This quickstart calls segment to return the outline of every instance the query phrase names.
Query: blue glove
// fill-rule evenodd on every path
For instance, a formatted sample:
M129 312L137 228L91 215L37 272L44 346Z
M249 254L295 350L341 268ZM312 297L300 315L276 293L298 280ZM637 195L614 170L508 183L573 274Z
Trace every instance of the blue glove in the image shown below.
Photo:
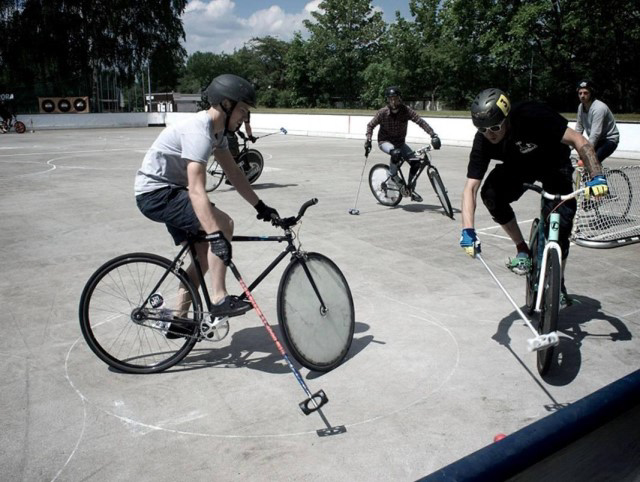
M462 230L460 241L460 245L467 254L473 258L475 258L476 254L481 252L481 244L476 234L475 229L471 228L467 228Z
M595 175L590 181L586 182L586 187L584 192L584 196L587 201L592 193L596 197L605 196L608 192L608 187L606 179L603 175Z

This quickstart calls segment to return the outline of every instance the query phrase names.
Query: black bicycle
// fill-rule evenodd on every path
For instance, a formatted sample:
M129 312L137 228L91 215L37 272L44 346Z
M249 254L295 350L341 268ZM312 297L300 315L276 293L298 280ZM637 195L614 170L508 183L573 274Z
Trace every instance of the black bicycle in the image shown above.
M241 168L251 185L260 177L264 167L264 160L262 155L258 150L247 147L248 139L240 130L235 133L242 139L242 148L236 151L232 150L232 154L238 166ZM218 188L226 176L213 154L209 158L207 166L206 187L206 192L211 192ZM255 140L279 133L287 134L287 130L282 126L279 131L267 134L260 137L256 137Z
M9 132L12 128L17 132L15 133L21 134L25 132L26 128L25 124L21 121L17 120L16 116L12 115L8 120L3 120L0 126L0 132L5 133Z
M426 146L415 151L407 158L398 162L397 176L391 176L388 164L377 164L372 167L369 174L369 185L374 196L380 204L387 206L397 206L403 198L414 195L415 186L425 168L431 184L444 210L446 216L452 219L454 218L453 210L446 189L437 169L431 162L430 154L431 146ZM418 169L409 185L400 167L406 162L414 166L417 162Z
M79 317L83 336L93 352L112 368L129 373L151 373L163 371L180 362L199 341L216 341L225 337L229 330L229 317L217 317L212 314L212 304L196 254L195 243L206 242L203 235L191 237L173 260L148 253L133 253L119 256L105 263L91 276L81 295ZM277 314L286 344L294 357L300 364L312 370L326 372L338 366L345 357L351 345L355 324L354 304L349 286L343 274L333 261L319 253L303 251L293 243L296 238L292 229L301 219L307 208L317 203L315 198L303 204L297 216L278 220L277 225L285 231L282 236L233 236L233 242L286 242L286 247L247 288L232 261L230 267L245 291L241 297L255 303L250 293L286 256L291 260L282 275L277 292ZM200 290L182 268L188 253L195 264ZM175 325L181 326L180 334L171 330ZM255 304L256 312L264 318Z

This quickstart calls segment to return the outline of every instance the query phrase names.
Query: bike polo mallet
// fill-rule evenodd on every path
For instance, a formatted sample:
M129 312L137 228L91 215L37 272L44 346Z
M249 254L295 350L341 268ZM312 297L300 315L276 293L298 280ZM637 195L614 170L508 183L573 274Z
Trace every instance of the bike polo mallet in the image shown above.
M527 325L534 335L534 338L528 339L527 347L529 352L545 349L549 347L558 345L559 339L557 332L553 332L546 334L539 334L525 315L492 271L479 253L476 253L476 257L480 260L486 269L502 291L514 307L522 320Z
M236 267L231 260L228 265L241 287L245 295L260 318L263 324L285 361L304 391L308 398L299 404L300 409L306 416L317 411L326 425L327 429L320 429L315 432L321 437L345 433L347 428L343 425L339 426L331 426L326 418L320 409L324 405L329 401L327 396L323 390L320 390L313 395L298 370L294 367L282 345L260 309Z
M268 136L276 134L281 133L285 135L287 134L287 130L283 127L281 127L278 131L270 133L264 135L259 137L260 138L268 137Z
M368 158L369 152L370 154L370 147L365 149L365 161L363 167L359 184L353 208L349 209L348 213L352 215L359 215L360 213L356 206L357 206L358 199L361 186Z

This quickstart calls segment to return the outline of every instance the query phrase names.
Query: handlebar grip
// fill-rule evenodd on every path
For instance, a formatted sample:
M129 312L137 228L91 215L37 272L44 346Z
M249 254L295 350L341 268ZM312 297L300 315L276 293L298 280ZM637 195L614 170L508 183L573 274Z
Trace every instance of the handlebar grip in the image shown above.
M298 220L304 215L306 211L309 207L318 203L318 199L317 198L313 198L303 204L300 209L296 218L296 220Z
M526 188L525 189L533 190L539 193L541 193L543 192L543 188L540 186L534 184L526 183L525 183L522 185Z

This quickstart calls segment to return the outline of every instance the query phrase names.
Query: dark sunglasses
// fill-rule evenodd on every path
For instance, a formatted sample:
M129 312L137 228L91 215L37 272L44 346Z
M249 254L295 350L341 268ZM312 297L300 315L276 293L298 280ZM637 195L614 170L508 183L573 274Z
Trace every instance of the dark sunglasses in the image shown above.
M501 129L503 122L504 124L504 119L502 122L496 125L488 127L478 127L477 129L480 133L484 133L488 130L492 131L493 132L497 132Z

